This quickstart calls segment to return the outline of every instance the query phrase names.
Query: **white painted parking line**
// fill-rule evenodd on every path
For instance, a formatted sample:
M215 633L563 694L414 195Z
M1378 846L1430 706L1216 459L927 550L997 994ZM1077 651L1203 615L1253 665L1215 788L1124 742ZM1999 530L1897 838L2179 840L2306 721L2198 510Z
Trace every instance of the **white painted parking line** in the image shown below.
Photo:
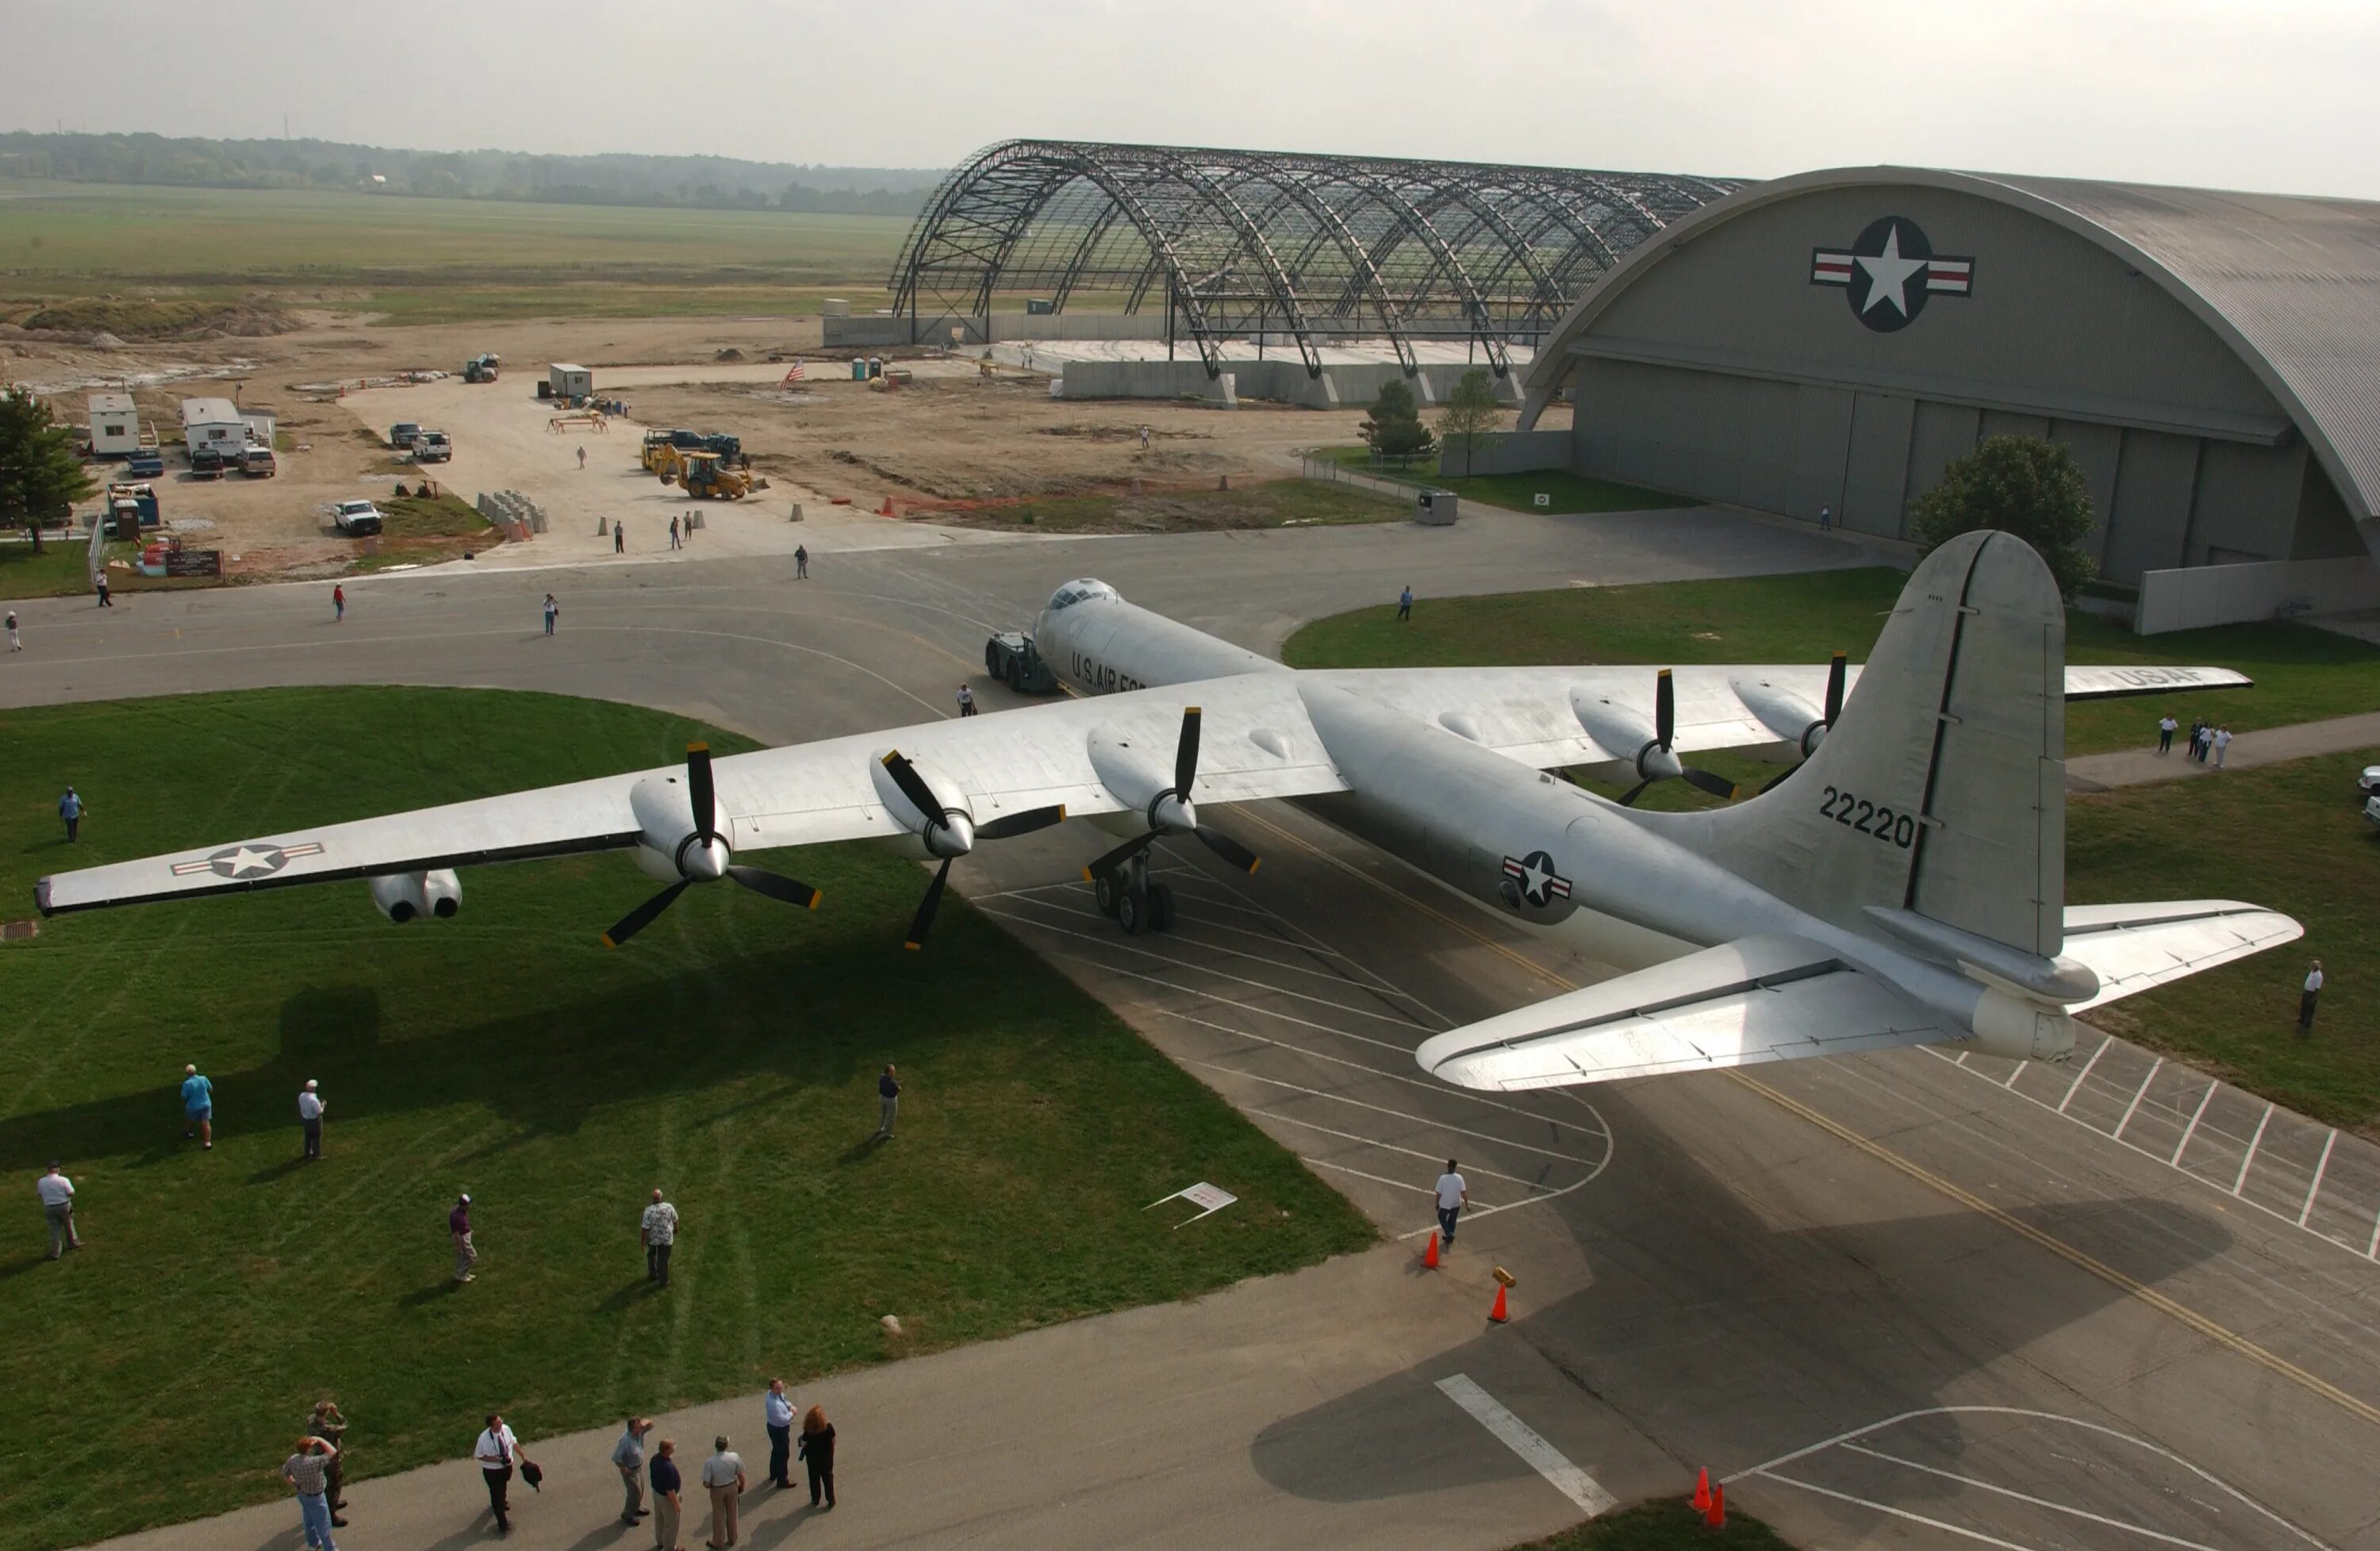
M1872 1510L1921 1524L1938 1531L2000 1548L2004 1551L2035 1551L2032 1547L1853 1495L1780 1474L1772 1470L1762 1469L1749 1473L1769 1481L1866 1508Z
M1439 1380L1435 1387L1476 1420L1590 1518L1601 1514L1616 1505L1616 1499L1587 1473L1567 1459L1561 1452L1464 1375L1459 1374Z
M1431 1187L1421 1186L1372 1174L1325 1159L1304 1155L1299 1155L1302 1162L1344 1173L1389 1187L1435 1196L1435 1190Z
M2338 1133L2334 1128L2326 1136L2318 1166L2297 1219L2298 1227L2305 1227L2311 1216L2319 1191L2330 1162Z
M2168 1160L2170 1166L2179 1167L2182 1156L2198 1127L2219 1084L2211 1080L2209 1084Z
M2075 1094L2088 1078L2099 1060L2115 1041L2107 1036L2094 1052L2080 1073L2076 1077L2064 1097L2056 1107L2057 1112L2064 1114Z
M2248 1173L2277 1106L2268 1102L2244 1155L2230 1193L2236 1197L2240 1197Z
M1977 1488L2032 1505L2124 1532L2195 1551L2220 1551L2211 1546L1988 1482L1893 1455L1854 1442L1842 1445L1844 1450Z
M1332 1102L1344 1104L1414 1122L1419 1125L1477 1139L1488 1144L1534 1153L1560 1161L1584 1165L1589 1160L1570 1154L1456 1125L1433 1117L1402 1111L1308 1086L1265 1076L1217 1062L1199 1060L1192 1063L1266 1084L1284 1088Z
M1435 1159L1443 1157L1443 1151L1426 1152L1342 1131L1269 1109L1259 1108L1250 1111L1255 1115L1315 1132L1361 1145L1425 1159ZM1554 1187L1475 1165L1470 1171L1485 1177L1516 1184L1524 1189L1550 1194L1558 1193Z
M2120 1142L2124 1131L2129 1125L2155 1078L2165 1063L2164 1058L2160 1057L2154 1060L2147 1074L2127 1108L2121 1120L2111 1135L2111 1139Z

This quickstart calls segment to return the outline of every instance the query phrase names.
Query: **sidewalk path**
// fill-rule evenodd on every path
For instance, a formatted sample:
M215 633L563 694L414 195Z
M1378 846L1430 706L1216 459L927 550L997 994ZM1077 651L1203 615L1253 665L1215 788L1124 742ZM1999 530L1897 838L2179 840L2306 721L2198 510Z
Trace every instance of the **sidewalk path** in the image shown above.
M2325 754L2380 746L2380 711L2237 733L2228 749L2226 769L2253 768ZM2069 792L2092 793L2117 787L2219 774L2216 766L2190 761L2180 740L2172 753L2160 756L2153 746L2072 758L2066 763Z

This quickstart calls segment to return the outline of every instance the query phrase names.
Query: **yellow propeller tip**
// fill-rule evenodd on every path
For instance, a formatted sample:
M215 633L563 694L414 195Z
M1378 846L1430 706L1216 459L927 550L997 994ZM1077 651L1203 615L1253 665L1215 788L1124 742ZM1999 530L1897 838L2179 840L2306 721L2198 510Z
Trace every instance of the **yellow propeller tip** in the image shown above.
M608 932L601 935L601 939L603 945L608 949L616 949L618 945Z
M1252 877L1261 864L1261 857L1251 862L1247 870Z
M818 909L822 898L822 892L814 891L811 899L808 903L808 908L814 911Z
M707 742L697 741L689 743L686 750L689 754L698 753L707 753L709 750Z
M917 951L921 950L921 944L915 941L906 941L904 946L907 951Z
M1086 882L1096 882L1092 869L1087 866L1081 869L1083 878Z

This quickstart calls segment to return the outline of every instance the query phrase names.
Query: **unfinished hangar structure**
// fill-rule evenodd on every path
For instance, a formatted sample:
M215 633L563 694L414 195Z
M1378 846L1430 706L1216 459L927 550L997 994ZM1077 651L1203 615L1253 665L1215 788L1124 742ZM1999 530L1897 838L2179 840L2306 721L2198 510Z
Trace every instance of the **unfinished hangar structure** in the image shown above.
M1023 139L996 143L953 171L920 212L887 283L910 342L988 339L994 295L1022 293L1038 312L1062 316L1070 306L1147 321L1122 336L1160 338L1198 356L1211 379L1225 370L1220 342L1267 334L1295 348L1310 379L1323 374L1318 345L1333 337L1386 338L1407 377L1416 373L1415 340L1472 341L1500 379L1511 369L1506 345L1540 339L1622 254L1705 204L1743 186L1741 180L1305 154ZM1053 320L1045 337L1075 337Z
M2086 472L2098 521L2091 544L2107 579L2143 588L2142 628L2183 586L2156 573L2206 567L2189 622L2262 616L2292 599L2318 611L2380 604L2380 572L2368 563L2380 545L2380 204L1892 167L1821 171L1753 186L1691 215L1620 262L1547 340L1528 378L1524 427L1565 390L1576 406L1565 457L1578 471L1812 519L1827 507L1847 529L1901 537L1910 503L1983 437L2009 432L2052 438L2069 445Z

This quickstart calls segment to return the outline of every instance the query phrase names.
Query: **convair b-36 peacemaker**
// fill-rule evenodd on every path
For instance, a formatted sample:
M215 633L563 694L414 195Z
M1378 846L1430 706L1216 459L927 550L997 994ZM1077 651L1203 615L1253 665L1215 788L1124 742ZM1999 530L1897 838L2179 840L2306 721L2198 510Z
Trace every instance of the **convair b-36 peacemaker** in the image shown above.
M868 838L940 863L908 937L923 944L953 864L978 844L1079 817L1120 841L1089 866L1101 906L1129 933L1171 927L1172 891L1149 878L1148 848L1164 837L1196 837L1229 865L1254 872L1257 858L1206 820L1220 806L1285 797L1483 903L1633 970L1615 978L1427 1039L1416 1053L1426 1071L1471 1088L1528 1088L1935 1042L2052 1062L2071 1051L2074 1013L2298 938L2288 916L2228 900L2069 907L2064 903L2064 699L2245 684L2222 669L2066 669L2063 607L2039 556L2011 536L1975 532L1941 546L1918 564L1865 667L1602 667L1294 671L1130 604L1099 581L1070 582L1045 607L1036 640L1078 696L1056 703L720 758L696 745L684 764L63 874L36 886L44 914L341 879L361 880L392 921L455 913L457 867L618 848L665 886L605 935L624 943L691 885L726 878L797 905L818 903L808 885L735 860L739 854ZM1727 794L1729 783L1688 761L1720 748L1751 751L1789 767L1755 797L1702 812L1651 813L1628 806L1651 782L1678 778ZM1638 783L1616 803L1547 772L1571 769Z

